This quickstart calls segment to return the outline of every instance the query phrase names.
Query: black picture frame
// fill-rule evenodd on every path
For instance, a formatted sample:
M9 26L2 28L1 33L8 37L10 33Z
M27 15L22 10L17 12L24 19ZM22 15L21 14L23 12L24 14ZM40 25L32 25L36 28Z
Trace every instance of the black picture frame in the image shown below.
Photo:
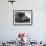
M33 11L31 10L13 10L13 25L17 25L20 26L18 25L22 26L20 25L26 26L24 25L28 26L26 25L32 25L33 23ZM25 22L21 22L23 23L19 22L17 24L16 17L17 19L16 14L18 12L25 12L23 13L27 14L30 13L30 18L31 20L29 24L29 21ZM28 19L27 18L27 20L28 20ZM27 15L26 15L26 16L27 16ZM28 17L29 17L29 16L28 16Z

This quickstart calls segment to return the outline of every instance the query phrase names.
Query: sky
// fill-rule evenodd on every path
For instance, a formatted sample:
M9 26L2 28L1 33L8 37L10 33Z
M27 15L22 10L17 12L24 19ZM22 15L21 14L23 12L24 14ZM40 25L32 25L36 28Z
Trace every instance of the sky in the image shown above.
M18 33L21 32L25 32L31 34L31 36L32 40L42 41L40 40L46 41L46 0L17 0L13 5L9 2L6 0L0 0L0 41L5 40L5 41L8 40L15 40L17 36ZM33 12L32 21L33 22L31 27L31 25L27 26L20 26L22 25L19 26L13 25L13 10L32 10Z

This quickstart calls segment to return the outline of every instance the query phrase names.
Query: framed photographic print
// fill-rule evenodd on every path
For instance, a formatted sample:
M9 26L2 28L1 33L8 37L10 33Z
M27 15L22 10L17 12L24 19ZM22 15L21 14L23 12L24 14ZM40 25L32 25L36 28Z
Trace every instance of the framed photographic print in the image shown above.
M13 24L16 25L32 25L32 10L13 10Z

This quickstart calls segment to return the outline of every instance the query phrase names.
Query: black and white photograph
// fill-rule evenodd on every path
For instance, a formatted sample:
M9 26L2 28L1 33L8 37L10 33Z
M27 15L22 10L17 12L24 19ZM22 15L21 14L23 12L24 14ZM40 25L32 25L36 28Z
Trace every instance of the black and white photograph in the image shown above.
M19 25L23 24L21 25L26 24L32 24L32 10L13 10L13 24L21 24Z
M46 46L46 0L0 0L0 46Z

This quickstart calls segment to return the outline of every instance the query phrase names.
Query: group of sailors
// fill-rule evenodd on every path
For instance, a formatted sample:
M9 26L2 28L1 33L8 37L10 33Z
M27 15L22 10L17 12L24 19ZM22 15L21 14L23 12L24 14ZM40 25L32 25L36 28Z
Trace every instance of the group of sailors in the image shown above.
M29 42L26 42L24 40L25 33L19 33L18 37L20 38L20 40L18 40L18 41L17 40L15 41L15 40L13 41L13 40L10 41L9 42L8 41L5 43L5 42L2 42L0 45L0 46L46 46L46 44L43 44L42 41L38 43L36 40L29 40ZM17 42L16 42L17 41Z

